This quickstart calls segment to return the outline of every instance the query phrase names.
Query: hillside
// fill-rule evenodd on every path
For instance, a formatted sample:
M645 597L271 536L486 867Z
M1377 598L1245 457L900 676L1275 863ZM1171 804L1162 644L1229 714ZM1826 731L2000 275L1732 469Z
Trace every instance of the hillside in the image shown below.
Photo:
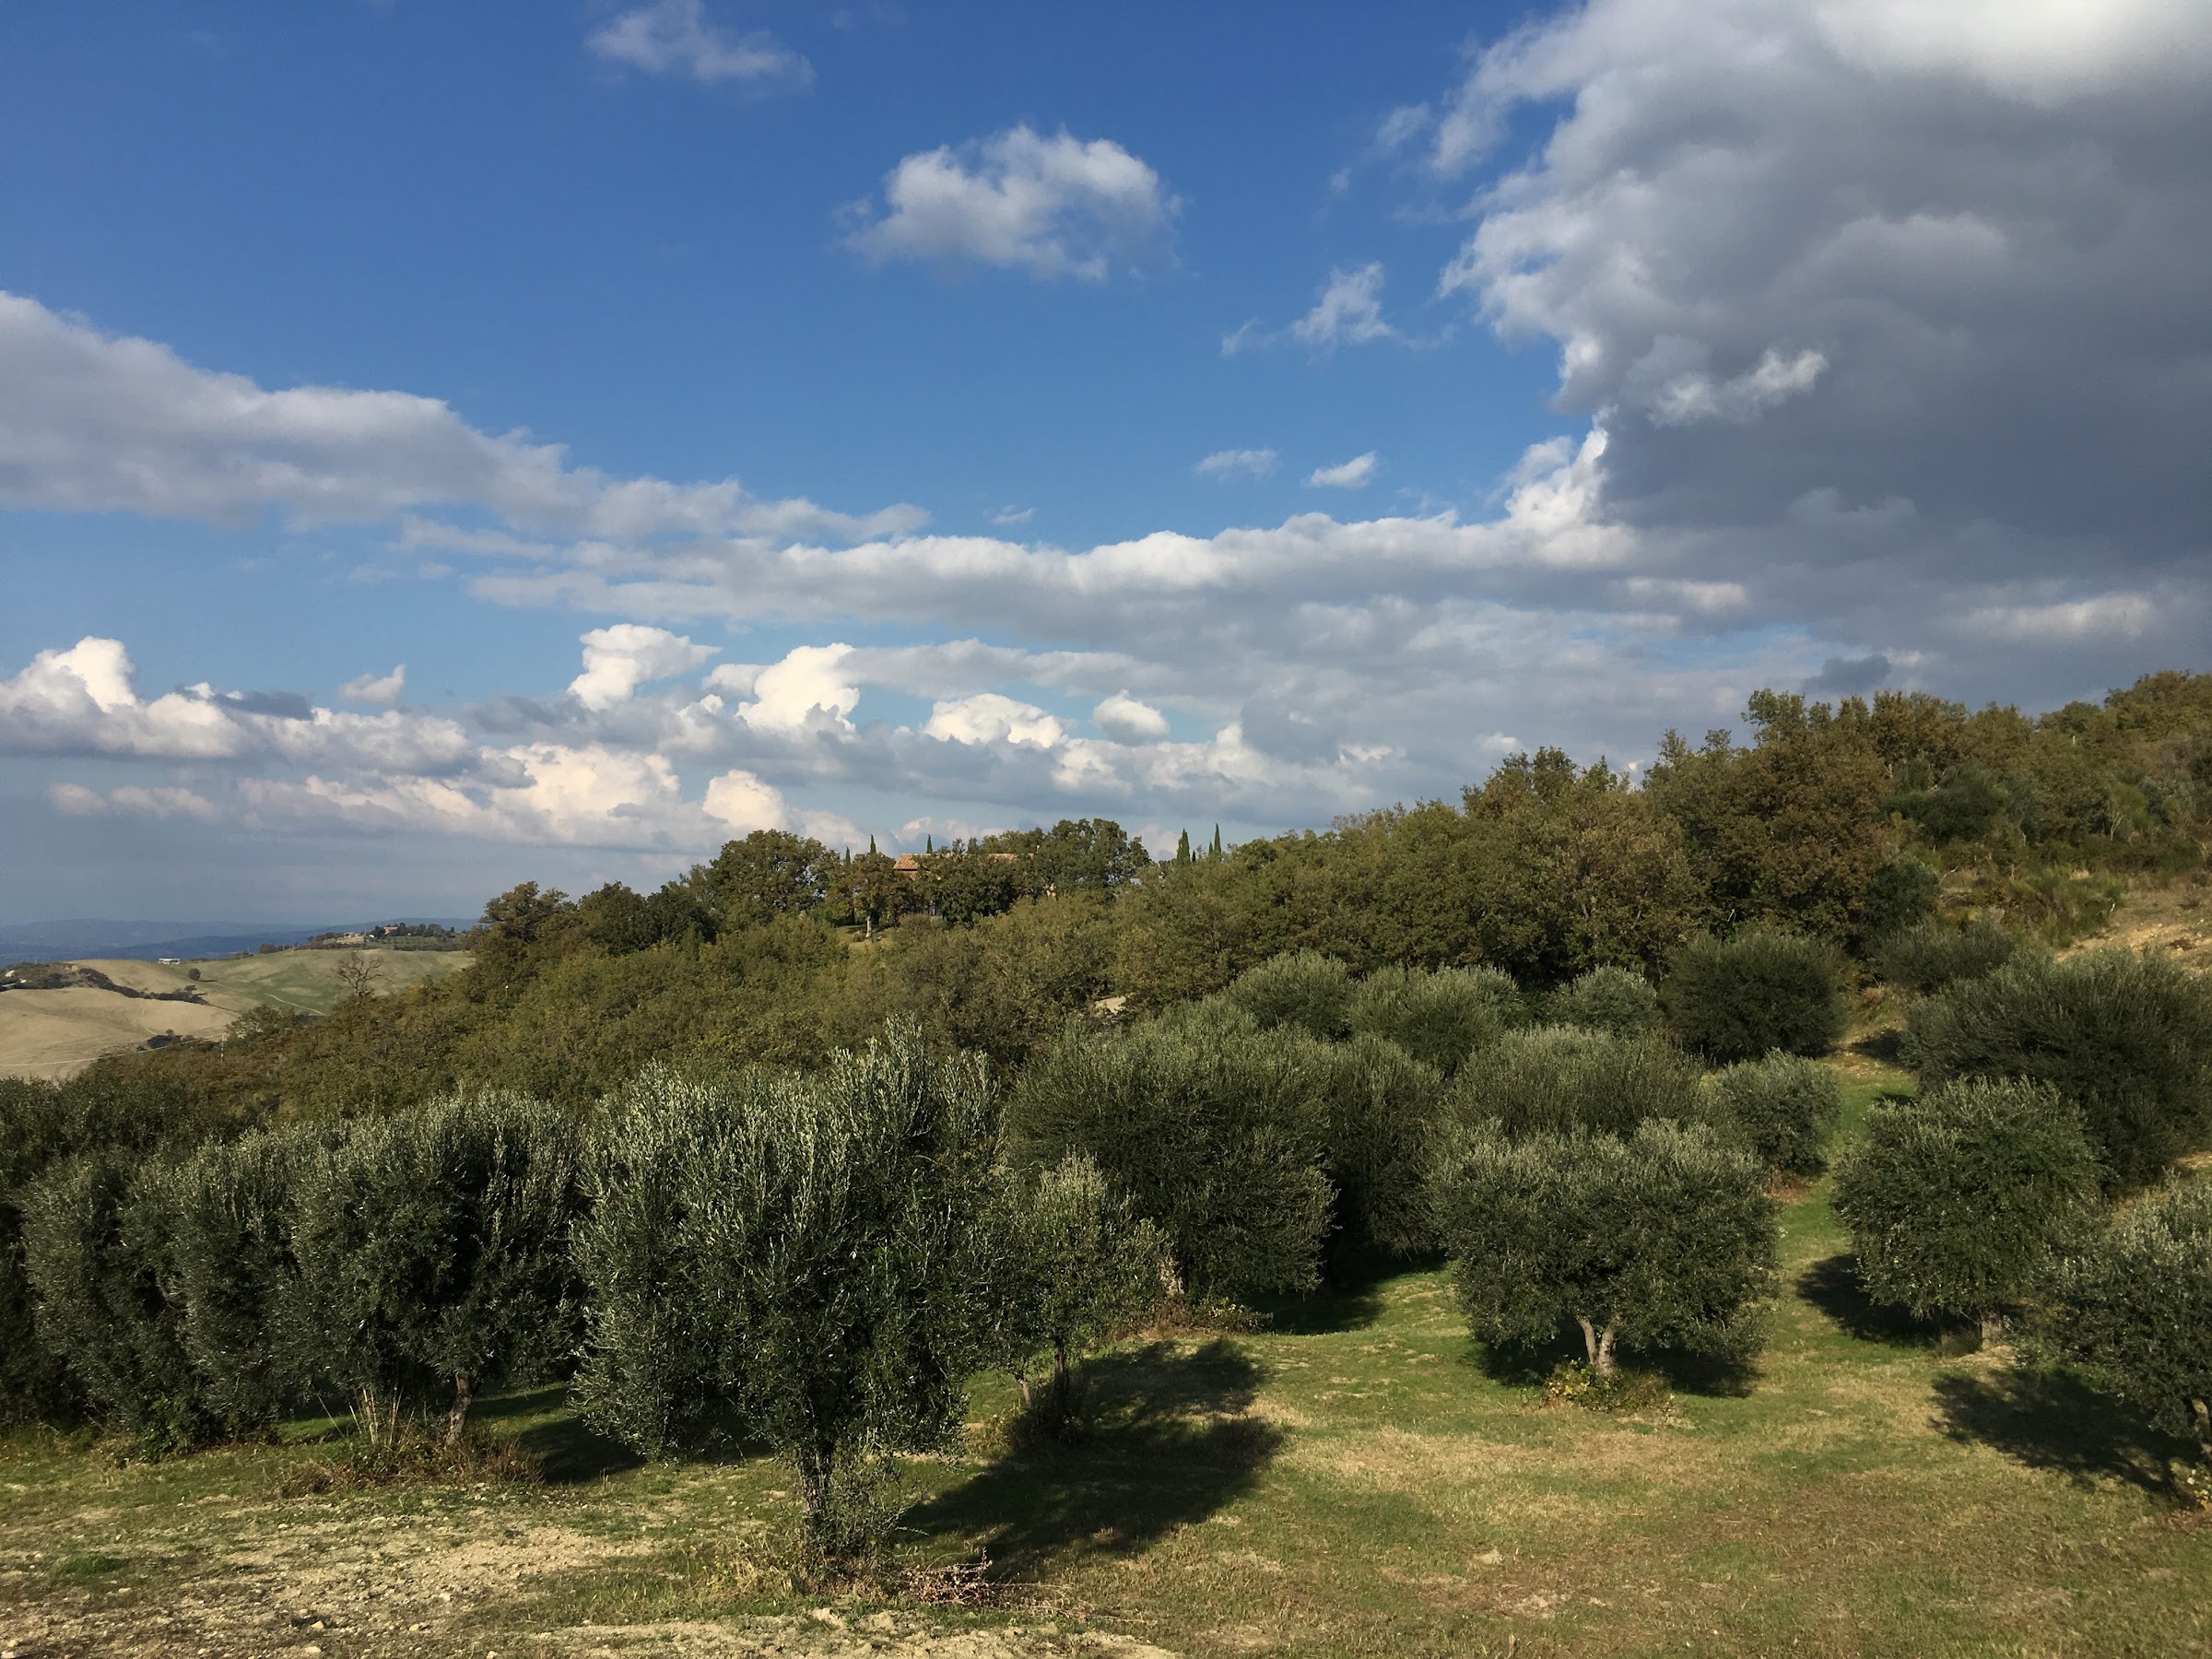
M202 1002L155 1000L85 985L52 990L14 990L0 995L0 1076L67 1078L101 1056L135 1049L161 1035L206 1039L219 1036L241 1012L268 1004L300 1013L325 1013L349 994L338 975L350 952L290 950L246 958L170 966L127 959L100 959L78 963L131 990L159 994L194 986L186 969L197 969ZM454 972L469 961L466 952L371 951L378 992L391 992Z

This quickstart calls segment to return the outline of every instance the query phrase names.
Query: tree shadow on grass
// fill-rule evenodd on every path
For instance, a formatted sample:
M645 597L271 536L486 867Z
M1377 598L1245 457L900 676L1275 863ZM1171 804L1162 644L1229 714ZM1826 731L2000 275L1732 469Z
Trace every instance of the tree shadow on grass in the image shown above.
M1756 1356L1704 1354L1678 1348L1622 1348L1618 1355L1624 1371L1648 1372L1661 1378L1672 1392L1707 1397L1743 1397L1750 1393L1757 1378ZM1472 1358L1487 1377L1509 1387L1542 1388L1561 1362L1586 1360L1588 1351L1578 1327L1565 1324L1550 1343L1485 1343L1471 1338Z
M472 1423L497 1432L536 1467L548 1486L588 1482L641 1466L645 1460L629 1447L593 1430L567 1406L565 1384L556 1384L512 1392L479 1402L472 1412Z
M2174 1472L2193 1461L2194 1446L2141 1422L2122 1405L2067 1373L2016 1367L1992 1375L1952 1373L1936 1378L1937 1427L1953 1439L1983 1442L2030 1468L2060 1474L2079 1487L2121 1484L2179 1501L2186 1498Z
M1261 1377L1260 1367L1225 1340L1215 1340L1191 1354L1165 1342L1087 1362L1082 1374L1090 1406L1081 1439L1011 1453L908 1514L907 1524L930 1536L971 1537L979 1535L998 1575L1018 1581L1041 1579L1051 1566L1088 1556L1130 1557L1178 1526L1203 1520L1252 1488L1284 1441L1280 1431L1250 1413Z
M1800 1275L1795 1286L1798 1294L1852 1336L1893 1347L1934 1348L1943 1342L1944 1333L1937 1324L1916 1318L1900 1306L1875 1301L1865 1290L1854 1256L1844 1252L1810 1264Z

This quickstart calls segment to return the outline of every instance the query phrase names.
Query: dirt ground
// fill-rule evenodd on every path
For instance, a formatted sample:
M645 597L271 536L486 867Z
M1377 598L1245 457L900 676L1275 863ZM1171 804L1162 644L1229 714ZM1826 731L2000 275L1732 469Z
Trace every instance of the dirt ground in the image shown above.
M54 990L12 990L0 994L0 1075L65 1079L101 1055L137 1046L151 1037L165 1033L199 1038L218 1036L236 1017L231 1009L182 1002L134 998L88 985Z

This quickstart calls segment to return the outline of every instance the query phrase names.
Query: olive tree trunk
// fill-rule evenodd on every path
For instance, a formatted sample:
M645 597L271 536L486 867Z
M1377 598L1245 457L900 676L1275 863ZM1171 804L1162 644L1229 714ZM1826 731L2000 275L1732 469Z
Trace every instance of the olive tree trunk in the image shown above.
M1617 1371L1615 1351L1616 1331L1610 1324L1600 1329L1589 1318L1577 1318L1584 1337L1589 1362L1599 1378L1611 1378Z
M449 1451L457 1448L462 1441L473 1399L474 1379L467 1371L455 1371L454 1376L454 1394L447 1415L443 1439L444 1445Z

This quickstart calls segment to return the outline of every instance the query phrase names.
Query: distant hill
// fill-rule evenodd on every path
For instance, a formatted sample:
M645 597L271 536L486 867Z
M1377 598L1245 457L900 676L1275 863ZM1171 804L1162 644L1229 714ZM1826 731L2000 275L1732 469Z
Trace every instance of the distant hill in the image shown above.
M169 956L187 960L255 950L264 943L292 947L322 933L349 931L382 922L429 922L457 928L474 926L474 919L382 916L370 922L259 924L234 921L165 921L77 919L31 923L0 923L0 962L128 959L151 961Z

